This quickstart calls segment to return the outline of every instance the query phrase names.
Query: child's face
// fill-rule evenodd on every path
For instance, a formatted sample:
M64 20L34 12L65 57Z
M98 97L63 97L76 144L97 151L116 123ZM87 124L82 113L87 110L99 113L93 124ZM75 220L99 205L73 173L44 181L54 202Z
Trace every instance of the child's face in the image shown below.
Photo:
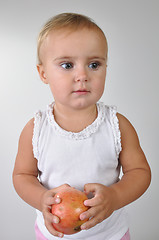
M82 29L77 31L72 32L67 30L56 30L55 32L51 32L48 36L44 41L41 47L41 52L42 64L38 66L38 70L41 78L45 83L49 84L51 90L55 100L55 105L60 104L60 106L67 107L74 109L79 109L88 107L96 103L101 97L103 93L105 84L106 70L106 66L107 46L104 37L101 33L94 30Z

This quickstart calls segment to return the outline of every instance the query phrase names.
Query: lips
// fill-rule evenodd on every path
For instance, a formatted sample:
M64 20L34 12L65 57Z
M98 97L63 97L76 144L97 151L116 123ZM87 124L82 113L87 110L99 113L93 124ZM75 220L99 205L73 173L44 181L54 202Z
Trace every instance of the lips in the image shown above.
M74 94L81 95L85 95L89 93L91 91L89 91L85 89L79 89L75 91L73 91Z
M77 92L90 92L88 90L84 89L78 89L80 90L72 91L76 93Z

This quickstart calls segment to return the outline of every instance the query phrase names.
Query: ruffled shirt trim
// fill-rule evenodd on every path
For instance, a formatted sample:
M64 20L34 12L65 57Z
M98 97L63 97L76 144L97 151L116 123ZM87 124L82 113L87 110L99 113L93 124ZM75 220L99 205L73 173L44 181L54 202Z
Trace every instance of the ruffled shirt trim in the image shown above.
M119 127L119 121L116 114L117 113L117 109L116 106L111 106L110 109L110 119L112 127L114 139L116 152L117 158L119 158L119 155L122 149L121 142L121 133Z
M41 111L37 111L35 114L34 119L34 123L33 134L32 141L33 149L33 153L35 158L38 159L39 155L38 145L39 139L39 134L40 126L42 115Z
M46 112L48 119L49 122L60 135L68 138L74 140L80 140L85 139L89 137L98 130L99 126L101 125L105 118L105 105L102 103L97 103L97 107L98 115L94 122L81 131L76 133L77 132L73 132L67 131L61 128L56 122L53 114L53 110L54 102L47 106L47 110Z
M53 102L47 106L47 110L45 112L48 122L54 129L58 134L71 140L80 140L85 139L89 137L94 133L97 131L100 126L104 121L106 117L106 112L109 111L109 117L112 128L112 130L114 138L114 142L116 153L117 158L119 158L119 155L122 149L121 142L121 135L119 127L119 122L117 116L116 117L117 110L116 106L106 106L101 102L97 103L97 107L98 115L94 122L88 126L80 132L70 132L63 129L56 123L53 113L53 107L55 103ZM32 141L34 157L38 159L39 155L39 151L38 147L39 143L39 139L41 124L42 120L43 112L39 111L35 113L34 122L33 136Z

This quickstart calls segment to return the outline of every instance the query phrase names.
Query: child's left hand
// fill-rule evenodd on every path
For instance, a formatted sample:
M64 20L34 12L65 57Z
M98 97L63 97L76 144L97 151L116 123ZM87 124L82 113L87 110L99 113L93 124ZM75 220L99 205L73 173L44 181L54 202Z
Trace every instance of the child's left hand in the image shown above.
M101 222L105 219L107 218L114 212L115 208L115 201L116 197L115 192L111 187L107 187L101 184L95 183L89 183L84 186L85 193L88 195L89 193L93 193L94 197L92 199L86 200L84 201L84 205L90 207L88 210L80 215L80 219L83 220L89 218L90 218L90 220L83 224L81 227L82 230L86 230L93 227L97 224Z

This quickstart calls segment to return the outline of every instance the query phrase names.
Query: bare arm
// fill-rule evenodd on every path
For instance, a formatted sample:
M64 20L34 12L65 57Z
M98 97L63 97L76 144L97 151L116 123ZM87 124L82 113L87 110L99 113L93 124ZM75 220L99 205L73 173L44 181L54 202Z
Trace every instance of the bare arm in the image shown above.
M91 207L86 213L81 214L80 218L83 219L93 217L89 221L82 225L82 229L88 229L94 226L108 217L116 210L134 201L138 198L145 192L149 185L151 180L151 172L145 156L140 146L139 142L138 137L135 130L129 121L125 117L120 114L117 114L119 120L119 124L121 133L122 150L120 154L119 159L123 172L123 176L119 182L107 187L101 184L89 183L85 185L85 189L86 193L93 192L94 196L92 199L85 201L85 205Z
M117 114L119 121L121 136L122 150L120 154L119 160L121 164L123 172L123 176L121 180L117 183L111 186L114 190L115 190L118 201L116 201L116 207L114 208L118 209L126 205L139 198L146 190L150 184L151 178L151 171L145 156L141 148L138 137L135 130L128 120L123 116L121 114Z
M34 123L32 118L24 128L21 134L19 141L18 152L16 158L13 174L13 182L15 189L21 198L28 203L28 204L41 211L41 204L40 200L42 196L47 189L44 188L37 179L38 175L37 161L34 157L33 155L32 144L32 139Z
M50 209L52 204L56 204L60 202L60 199L54 198L54 195L62 188L69 187L65 184L59 187L49 190L45 188L41 184L38 179L38 174L37 161L34 157L33 153L32 140L34 124L34 119L31 119L24 128L21 134L19 141L18 153L17 154L13 174L13 182L15 189L21 198L30 205L35 208L39 210L43 213L45 224L48 230L51 234L62 238L63 234L58 232L53 228L52 223L54 222L56 223L60 220L55 216L50 213Z

